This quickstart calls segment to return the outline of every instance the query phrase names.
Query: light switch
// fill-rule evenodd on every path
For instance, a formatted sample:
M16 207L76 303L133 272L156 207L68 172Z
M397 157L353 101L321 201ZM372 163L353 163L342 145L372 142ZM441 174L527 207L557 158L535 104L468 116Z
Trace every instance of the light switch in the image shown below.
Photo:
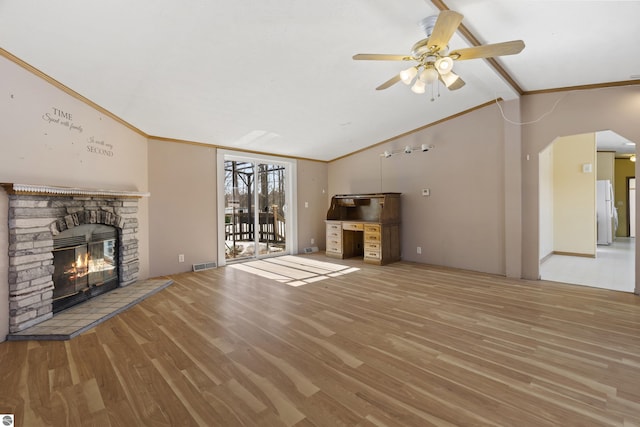
M422 189L422 196L430 196L430 189Z

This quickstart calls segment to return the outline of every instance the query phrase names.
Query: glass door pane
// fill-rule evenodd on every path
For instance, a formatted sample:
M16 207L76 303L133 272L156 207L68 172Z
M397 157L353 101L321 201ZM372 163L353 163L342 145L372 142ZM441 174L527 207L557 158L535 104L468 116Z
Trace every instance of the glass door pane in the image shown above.
M249 258L255 257L255 231L254 220L255 212L254 167L253 163L233 160L224 161L225 175L225 259L230 260Z
M275 159L225 154L219 155L220 167L218 171L219 180L224 186L224 191L220 191L218 200L221 214L224 206L224 222L220 220L219 227L221 239L218 243L220 258L224 255L224 260L220 259L221 264L232 262L288 254L296 250L292 245L295 240L295 230L292 218L296 217L290 202L292 189L292 175L295 171L295 164Z
M286 252L286 211L285 176L286 168L282 165L261 163L257 165L257 183L259 215L259 239L260 255L266 255Z

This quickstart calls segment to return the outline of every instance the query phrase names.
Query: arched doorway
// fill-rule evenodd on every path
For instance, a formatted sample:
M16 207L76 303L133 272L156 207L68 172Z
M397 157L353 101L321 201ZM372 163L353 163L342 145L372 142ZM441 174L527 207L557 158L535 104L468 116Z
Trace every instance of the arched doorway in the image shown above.
M610 131L558 138L540 154L539 163L539 217L540 279L598 287L628 292L633 292L635 287L635 238L629 235L629 225L636 217L629 215L629 198L628 181L635 176L635 165L630 159L635 153L635 144Z

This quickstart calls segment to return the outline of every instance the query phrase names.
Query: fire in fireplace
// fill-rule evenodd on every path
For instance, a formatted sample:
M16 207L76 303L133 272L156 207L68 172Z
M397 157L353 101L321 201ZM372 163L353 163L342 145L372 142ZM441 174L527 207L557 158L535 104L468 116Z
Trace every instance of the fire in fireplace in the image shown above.
M54 237L53 263L54 267L53 280L54 284L53 297L53 313L59 312L74 305L118 287L118 233L115 227L99 224L85 224L64 231Z

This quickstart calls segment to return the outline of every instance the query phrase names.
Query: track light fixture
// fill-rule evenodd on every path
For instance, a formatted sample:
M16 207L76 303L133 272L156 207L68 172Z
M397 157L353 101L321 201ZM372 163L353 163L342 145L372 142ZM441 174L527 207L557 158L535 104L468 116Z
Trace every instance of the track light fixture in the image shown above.
M409 145L405 146L402 150L385 150L380 156L385 158L389 158L397 154L411 154L415 152L426 152L434 148L436 146L429 144L422 144L418 147L413 147Z

